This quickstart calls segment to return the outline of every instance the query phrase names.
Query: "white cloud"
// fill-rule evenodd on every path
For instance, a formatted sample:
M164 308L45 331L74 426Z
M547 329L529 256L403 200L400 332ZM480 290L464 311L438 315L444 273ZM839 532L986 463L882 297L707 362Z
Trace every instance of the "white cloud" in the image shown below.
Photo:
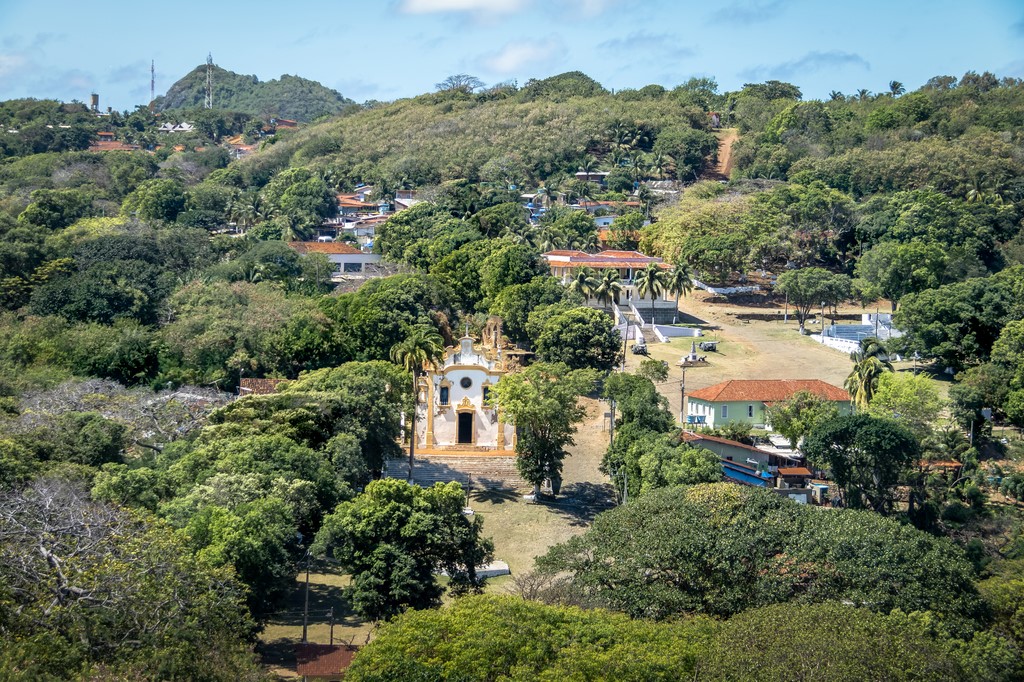
M528 65L550 60L562 52L562 46L553 39L538 43L509 43L497 52L483 55L482 59L483 63L490 71L502 74L512 74L518 72Z
M566 4L570 6L571 11L577 11L586 16L596 16L603 13L619 2L619 0L567 0Z
M527 5L529 0L401 0L400 11L411 14L450 13L503 14L513 13L522 9Z

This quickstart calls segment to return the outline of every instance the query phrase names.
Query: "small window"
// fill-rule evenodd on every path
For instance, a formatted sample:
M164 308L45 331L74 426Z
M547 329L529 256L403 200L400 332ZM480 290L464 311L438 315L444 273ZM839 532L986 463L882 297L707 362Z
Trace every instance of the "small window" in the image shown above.
M727 419L728 417L728 406L724 404L721 408L721 418L723 419Z
M483 400L486 404L486 402L489 398L490 389L488 386L484 386L482 390L483 390Z
M362 272L362 263L358 262L354 263L347 262L343 264L343 271L349 273L355 273Z
M468 377L463 377L460 381L460 386L464 389L469 389L472 385L472 379Z
M747 411L747 415L750 419L754 417L754 406L752 405L748 405Z
M440 405L446 406L449 405L449 397L450 389L446 386L442 386L440 389L440 396L439 394Z

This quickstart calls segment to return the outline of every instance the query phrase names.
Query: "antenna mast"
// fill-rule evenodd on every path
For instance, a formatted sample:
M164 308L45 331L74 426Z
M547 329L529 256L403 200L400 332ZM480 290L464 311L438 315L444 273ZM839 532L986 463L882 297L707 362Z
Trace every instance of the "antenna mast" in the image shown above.
M152 108L155 100L155 60L151 60L151 93L150 108Z
M208 53L207 63L206 84L205 98L204 107L207 109L212 109L213 101L213 68L212 53Z

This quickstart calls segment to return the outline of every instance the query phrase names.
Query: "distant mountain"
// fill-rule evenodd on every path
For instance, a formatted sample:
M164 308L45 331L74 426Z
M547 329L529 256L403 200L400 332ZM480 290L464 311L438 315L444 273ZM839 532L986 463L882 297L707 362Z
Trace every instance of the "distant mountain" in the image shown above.
M214 65L213 70L213 108L247 113L255 116L284 118L307 122L326 114L336 114L353 102L336 91L326 87L317 82L296 76L282 75L280 79L261 82L255 75L241 75ZM154 105L158 111L202 107L205 100L207 68L203 63L172 85L166 95L157 98Z

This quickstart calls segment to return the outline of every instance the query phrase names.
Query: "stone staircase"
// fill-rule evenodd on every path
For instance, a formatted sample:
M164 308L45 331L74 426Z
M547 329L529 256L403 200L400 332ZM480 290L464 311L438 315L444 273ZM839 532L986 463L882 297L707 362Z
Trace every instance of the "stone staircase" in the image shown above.
M523 480L516 469L515 456L474 456L470 455L452 456L433 455L425 456L416 455L413 473L413 481L422 486L430 486L437 482L445 483L457 480L464 488L481 489L495 489L502 488L528 491L533 487ZM408 472L408 460L389 460L386 476L406 480Z

